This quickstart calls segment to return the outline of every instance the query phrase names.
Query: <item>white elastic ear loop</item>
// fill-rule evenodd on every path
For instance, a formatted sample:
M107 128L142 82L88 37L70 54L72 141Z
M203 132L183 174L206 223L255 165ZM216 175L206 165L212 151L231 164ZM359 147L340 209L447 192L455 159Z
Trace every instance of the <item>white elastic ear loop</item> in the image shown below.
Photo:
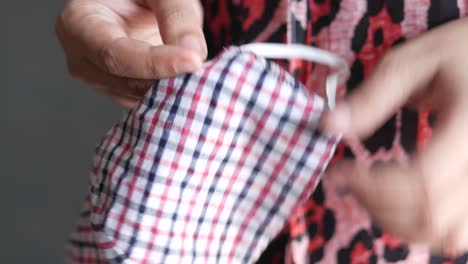
M326 84L326 91L328 106L332 109L335 107L337 90L339 78L347 78L349 72L347 64L343 59L336 55L327 51L320 49L300 44L288 44L266 43L254 43L250 44L247 44L240 47L242 50L249 51L264 57L274 59L302 59L318 63L324 64L336 70L335 72L327 77Z

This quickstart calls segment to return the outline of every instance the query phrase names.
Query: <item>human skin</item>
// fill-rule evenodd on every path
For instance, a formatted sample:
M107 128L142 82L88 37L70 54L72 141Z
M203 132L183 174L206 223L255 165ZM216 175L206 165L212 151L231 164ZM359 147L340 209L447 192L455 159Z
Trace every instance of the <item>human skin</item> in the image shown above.
M194 0L71 0L66 3L56 22L56 33L64 49L70 74L74 77L84 81L103 93L108 95L120 104L129 107L133 107L146 92L154 80L195 71L200 68L207 55L207 49L202 29L202 13L200 3Z

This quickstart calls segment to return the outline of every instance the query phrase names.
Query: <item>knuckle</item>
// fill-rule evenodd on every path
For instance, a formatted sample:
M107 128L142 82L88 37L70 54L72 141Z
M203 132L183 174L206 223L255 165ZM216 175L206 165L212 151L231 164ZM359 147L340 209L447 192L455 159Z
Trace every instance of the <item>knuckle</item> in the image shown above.
M133 95L140 96L144 95L151 85L151 81L144 80L128 79L127 81L127 85L129 88L129 92Z
M73 1L71 1L64 6L59 15L57 19L57 22L62 25L66 25L67 23L67 21L69 21L75 18L77 12L76 11L77 8L75 2Z
M75 14L80 13L80 11L84 10L86 6L90 6L90 2L89 1L73 0L68 0L70 1L66 1L66 2L62 9L62 12L61 12L64 17L69 17L71 18L75 16Z
M421 213L413 213L408 214L408 221L404 225L398 234L401 238L410 242L417 242L430 241L434 234L434 230L432 230L430 223L428 218Z
M382 59L376 70L377 74L381 80L381 82L387 83L391 86L398 87L405 87L401 85L402 80L408 79L410 72L408 69L408 65L407 61L408 59L404 52L399 51L399 48L391 51L386 55ZM402 78L395 78L396 75L400 76Z
M442 217L440 217L441 213L443 213L443 210L439 210L442 208L438 208L434 206L430 209L431 213L426 214L426 224L425 229L427 233L429 238L431 238L431 240L436 240L441 238L446 235L447 227Z
M121 67L119 61L119 60L112 47L113 46L106 46L102 48L101 48L98 53L98 57L99 61L101 61L105 71L118 76L122 75Z
M175 24L179 24L181 23L187 18L194 15L194 13L189 11L187 8L183 8L176 6L172 6L174 7L170 7L164 8L160 14L160 18L161 22L167 25Z
M59 40L63 41L67 37L71 36L73 31L76 31L76 25L81 23L80 15L82 14L82 9L79 4L74 1L70 1L63 7L56 19L55 24L55 32Z
M442 233L442 229L438 227L437 211L431 204L425 204L427 205L422 207L424 208L420 208L414 217L414 223L413 230L419 230L419 236L424 238L424 240L429 241L433 240L435 238L440 237Z
M146 76L154 76L155 79L159 78L161 74L161 69L160 71L161 65L158 63L157 63L155 59L151 58L147 58L145 61L144 68L146 72L145 73Z
M381 67L384 67L388 69L397 69L404 65L404 58L403 58L397 48L388 52L384 57L381 62Z
M59 15L56 20L54 30L55 28L55 32L58 38L61 40L63 39L66 28L67 20L70 16L68 14L67 7L64 8L64 9Z

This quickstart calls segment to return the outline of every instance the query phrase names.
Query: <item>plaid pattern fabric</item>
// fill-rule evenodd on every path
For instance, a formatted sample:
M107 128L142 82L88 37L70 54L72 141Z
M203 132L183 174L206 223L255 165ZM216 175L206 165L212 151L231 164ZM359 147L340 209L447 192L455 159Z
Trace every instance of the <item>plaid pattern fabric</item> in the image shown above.
M309 93L304 86L276 64L233 46L205 65L203 70L196 73L157 81L137 108L130 111L123 120L111 129L98 146L91 173L90 192L82 212L80 221L67 246L67 262L72 263L253 263L286 223L293 209L310 195L333 154L337 139L323 136L317 131L318 120L327 103L320 97Z

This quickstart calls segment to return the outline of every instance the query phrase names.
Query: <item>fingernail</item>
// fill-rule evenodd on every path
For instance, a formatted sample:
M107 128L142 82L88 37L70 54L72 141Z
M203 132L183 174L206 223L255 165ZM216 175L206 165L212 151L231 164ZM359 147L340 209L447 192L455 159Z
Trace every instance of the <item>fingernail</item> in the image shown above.
M351 124L351 112L349 106L345 103L339 103L334 110L331 111L324 114L321 125L323 133L330 135L344 134L348 132L350 128Z
M192 50L196 52L202 57L205 52L205 47L201 39L195 35L185 35L180 39L179 44L180 45L184 47Z

